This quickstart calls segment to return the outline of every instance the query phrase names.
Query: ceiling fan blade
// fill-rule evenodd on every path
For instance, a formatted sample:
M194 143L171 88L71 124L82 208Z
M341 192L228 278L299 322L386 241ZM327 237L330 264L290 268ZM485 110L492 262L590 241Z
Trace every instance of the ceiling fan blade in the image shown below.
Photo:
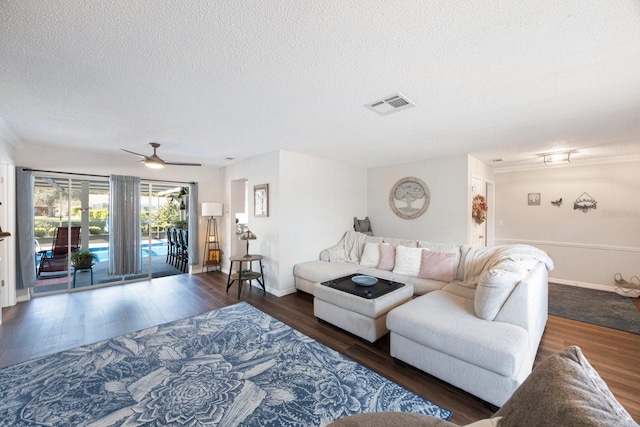
M202 166L202 164L198 163L194 163L176 162L169 162L165 161L164 164L167 165L171 165L190 166Z
M150 144L153 148L153 154L150 156L148 156L121 148L122 151L139 156L143 158L142 162L146 165L150 167L161 168L165 165L191 166L203 166L199 163L175 162L167 162L161 159L156 153L156 149L160 147L160 144L156 142L151 142Z
M140 156L144 158L148 157L144 155L139 153L134 152L124 149L121 148L121 150L126 152L132 154Z

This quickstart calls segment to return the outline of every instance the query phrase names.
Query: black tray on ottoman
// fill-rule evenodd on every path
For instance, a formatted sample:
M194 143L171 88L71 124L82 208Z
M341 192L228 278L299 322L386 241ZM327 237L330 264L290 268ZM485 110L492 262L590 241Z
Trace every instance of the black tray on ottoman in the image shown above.
M368 286L356 284L351 278L358 276L364 276L359 274L353 274L351 275L321 283L322 285L367 299L374 299L391 292L404 286L404 284L385 279L377 278L378 282L373 285Z

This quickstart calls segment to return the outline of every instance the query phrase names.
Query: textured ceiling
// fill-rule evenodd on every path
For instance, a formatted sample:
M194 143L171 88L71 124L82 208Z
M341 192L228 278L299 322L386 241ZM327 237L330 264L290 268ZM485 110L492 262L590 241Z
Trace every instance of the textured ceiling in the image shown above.
M117 154L120 148L151 154L150 141L161 142L160 156L169 161L198 162L215 166L281 149L373 167L468 153L484 161L502 158L494 167L518 167L541 163L540 154L560 149L574 149L573 162L625 156L640 156L640 2L635 0L438 1L382 0L287 1L229 0L225 1L119 0L81 1L1 0L0 7L0 120L19 141ZM364 105L399 91L417 106L385 117L366 109ZM138 161L123 152L123 161Z

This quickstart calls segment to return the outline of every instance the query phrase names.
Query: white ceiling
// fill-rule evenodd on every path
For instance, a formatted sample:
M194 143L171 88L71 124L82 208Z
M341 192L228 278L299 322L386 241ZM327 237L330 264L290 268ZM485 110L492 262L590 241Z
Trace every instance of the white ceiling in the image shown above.
M0 121L19 141L122 155L123 161L138 161L119 148L151 154L150 141L160 142L159 156L168 161L197 162L218 166L272 151L281 149L373 167L468 153L486 162L502 158L494 167L518 167L541 163L540 153L571 148L573 162L624 156L640 156L640 2L636 0L514 0L492 1L446 0L317 0L313 1L225 0L126 0L76 1L3 0L0 4ZM417 106L385 117L363 106L399 91Z

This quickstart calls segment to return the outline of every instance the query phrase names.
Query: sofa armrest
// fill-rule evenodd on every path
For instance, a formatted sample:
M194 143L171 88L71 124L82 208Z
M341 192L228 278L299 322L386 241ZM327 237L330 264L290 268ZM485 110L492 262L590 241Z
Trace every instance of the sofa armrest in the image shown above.
M518 284L500 310L494 321L510 323L521 327L527 331L531 337L532 343L535 342L536 349L545 327L547 321L548 311L548 272L544 263L538 262Z

